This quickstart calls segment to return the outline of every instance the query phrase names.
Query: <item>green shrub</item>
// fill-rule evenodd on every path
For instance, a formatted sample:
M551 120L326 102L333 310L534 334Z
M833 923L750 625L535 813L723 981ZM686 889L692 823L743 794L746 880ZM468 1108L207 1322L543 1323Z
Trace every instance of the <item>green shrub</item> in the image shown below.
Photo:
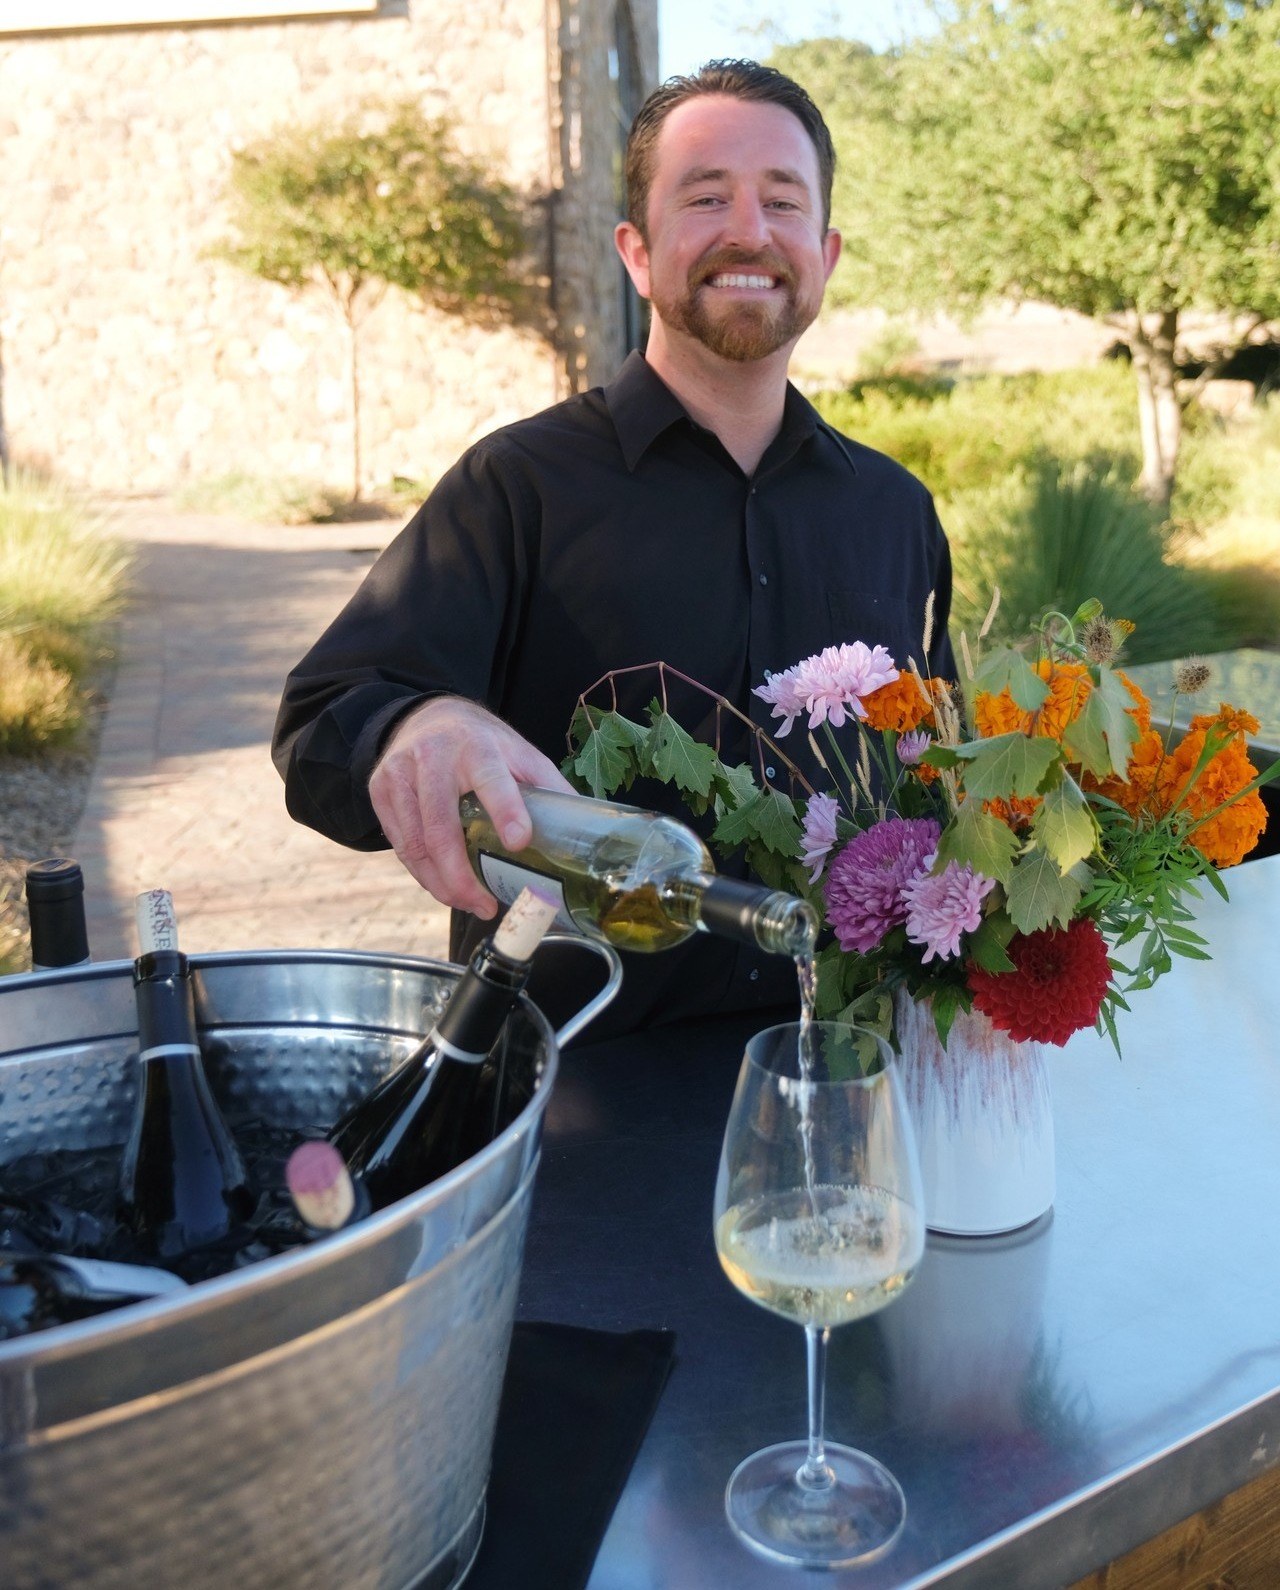
M1113 469L1139 471L1140 447L1129 373L1115 364L1086 369L1042 374L970 377L955 381L896 377L856 383L845 392L818 394L813 400L826 420L844 433L895 458L919 476L937 497L946 521L951 500L970 492L989 489L994 483L1048 458L1089 462L1101 472Z
M0 490L0 627L11 630L32 626L83 636L91 634L118 610L124 591L128 560L125 551L105 534L103 523L74 493L53 483L16 474L7 490Z
M1002 598L993 633L1006 641L1025 635L1028 624L1048 610L1071 611L1086 597L1098 596L1110 616L1130 620L1137 628L1124 653L1130 661L1164 659L1231 643L1209 592L1196 574L1168 561L1169 531L1158 512L1114 472L1100 473L1085 462L1070 464L1043 463L1023 477L1012 477L984 493L972 492L954 506L951 526L955 560L954 632L978 633L995 588Z
M117 613L124 594L128 564L126 552L106 535L98 517L71 492L47 480L17 473L7 490L0 491L0 753L31 755L74 738L83 723L87 683L104 656L104 626Z
M46 659L30 652L16 635L0 630L0 754L30 755L72 739L82 726L83 712L72 676Z
M220 476L190 481L176 496L177 506L186 510L223 514L263 523L298 525L329 521L347 501L347 493L296 477L268 477L239 472L230 472Z

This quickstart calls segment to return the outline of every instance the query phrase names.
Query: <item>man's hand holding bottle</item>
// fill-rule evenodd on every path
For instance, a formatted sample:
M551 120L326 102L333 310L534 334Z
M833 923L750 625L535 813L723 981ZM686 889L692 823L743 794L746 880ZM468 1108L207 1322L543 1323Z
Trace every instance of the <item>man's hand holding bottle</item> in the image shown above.
M398 858L415 879L441 903L488 920L497 914L498 904L479 881L465 850L458 803L467 792L475 792L509 849L519 849L528 843L533 828L518 787L522 784L572 793L572 788L552 761L485 708L462 698L445 696L431 699L407 715L391 734L370 778L369 792L374 811Z

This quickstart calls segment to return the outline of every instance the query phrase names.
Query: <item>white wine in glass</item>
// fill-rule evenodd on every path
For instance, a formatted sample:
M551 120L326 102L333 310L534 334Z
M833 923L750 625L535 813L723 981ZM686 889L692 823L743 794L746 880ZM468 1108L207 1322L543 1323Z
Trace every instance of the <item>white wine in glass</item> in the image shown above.
M813 1567L848 1566L882 1553L898 1538L905 1521L905 1499L893 1475L867 1454L825 1442L823 1430L826 1349L831 1328L884 1308L906 1287L924 1251L925 1226L920 1172L906 1104L889 1046L874 1033L835 1023L777 1025L749 1040L726 1130L716 1193L715 1240L722 1265L733 1284L755 1303L805 1326L808 1351L809 1439L771 1446L743 1461L728 1482L725 1507L731 1527L752 1548L769 1559Z

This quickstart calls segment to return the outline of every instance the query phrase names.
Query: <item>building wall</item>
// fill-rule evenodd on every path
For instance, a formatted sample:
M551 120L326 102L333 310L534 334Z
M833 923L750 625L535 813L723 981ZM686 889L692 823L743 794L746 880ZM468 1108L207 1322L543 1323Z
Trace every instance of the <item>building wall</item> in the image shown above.
M64 476L103 489L144 491L233 472L346 485L350 472L350 421L343 332L321 293L291 294L208 256L228 228L221 196L233 149L286 123L347 114L358 103L408 96L455 121L460 142L533 200L529 269L541 279L547 314L541 329L474 329L390 292L366 324L361 343L365 483L434 478L477 436L546 403L617 362L618 327L608 321L616 274L600 250L579 247L579 235L608 235L615 208L594 170L592 150L563 162L560 82L578 81L588 105L601 97L591 78L609 65L595 44L613 0L386 0L378 17L104 31L11 38L0 43L0 314L8 436L15 457L45 459ZM558 256L574 264L552 293L546 274L554 252L548 216L555 212ZM656 0L641 0L647 42L656 60ZM563 9L579 11L577 30L565 28Z

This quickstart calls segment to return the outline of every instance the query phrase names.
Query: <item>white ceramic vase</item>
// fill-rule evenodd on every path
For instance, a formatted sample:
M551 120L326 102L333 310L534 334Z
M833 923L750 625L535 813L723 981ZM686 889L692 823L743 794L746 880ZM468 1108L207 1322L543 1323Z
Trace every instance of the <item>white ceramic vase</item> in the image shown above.
M935 1232L971 1236L1008 1232L1029 1224L1053 1206L1055 1180L1054 1130L1048 1071L1041 1044L1013 1040L976 1011L956 1016L945 1050L939 1042L931 1008L899 990L895 997L895 1029L901 1053L900 1070L916 1133L924 1188L927 1226Z

